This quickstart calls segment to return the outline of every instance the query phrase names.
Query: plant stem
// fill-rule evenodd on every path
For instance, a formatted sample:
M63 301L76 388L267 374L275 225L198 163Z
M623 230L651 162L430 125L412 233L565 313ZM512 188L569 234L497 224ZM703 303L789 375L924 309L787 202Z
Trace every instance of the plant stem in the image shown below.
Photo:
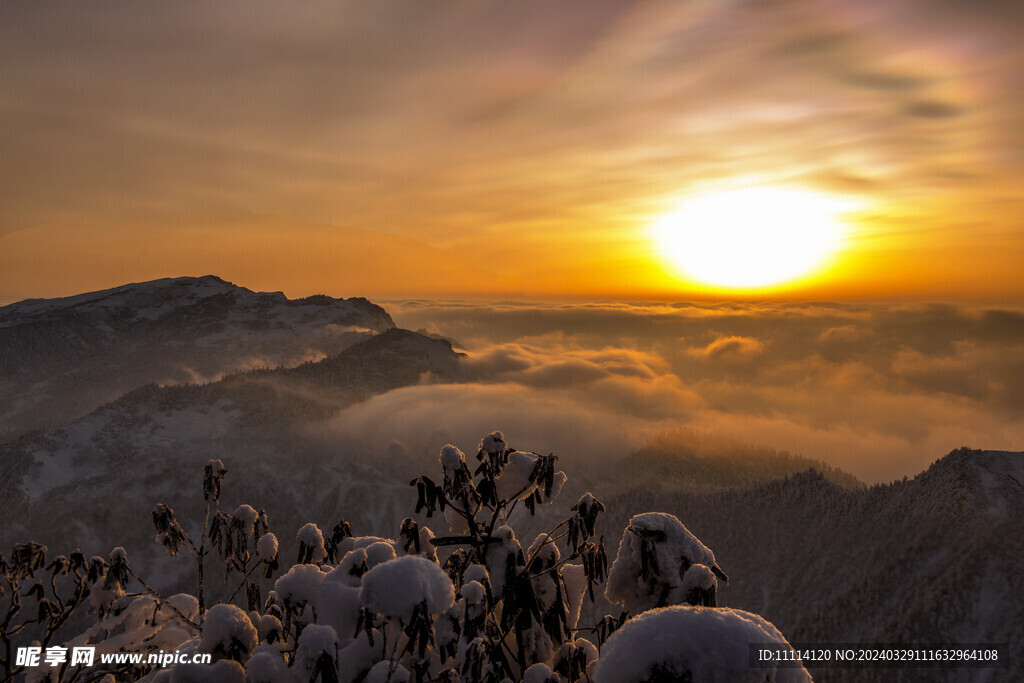
M202 631L201 625L191 620L176 606L160 593L148 585L130 566L128 570L133 578L134 578L145 588L146 593L157 599L161 603L171 608L179 617L186 624L200 632Z

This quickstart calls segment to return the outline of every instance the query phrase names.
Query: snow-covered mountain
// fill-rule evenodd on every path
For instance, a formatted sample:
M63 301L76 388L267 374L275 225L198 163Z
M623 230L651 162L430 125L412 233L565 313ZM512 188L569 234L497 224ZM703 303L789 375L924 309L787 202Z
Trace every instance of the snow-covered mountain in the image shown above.
M386 311L362 298L336 299L321 295L291 301L282 293L257 293L212 276L163 279L57 299L29 299L0 308L0 441L35 428L63 426L129 390L148 383L166 384L208 381L236 371L258 367L288 366L334 354L368 336L395 326Z
M205 385L145 386L101 407L65 428L37 431L0 445L0 548L31 538L58 548L80 546L88 552L100 552L117 544L148 557L154 548L148 516L155 502L165 502L181 510L182 519L201 508L201 470L209 458L222 458L232 470L225 486L225 501L265 506L273 519L281 520L285 537L300 523L314 519L333 524L343 517L363 530L405 516L410 490L401 484L410 468L391 478L390 462L343 450L322 432L322 420L346 406L392 389L425 381L451 381L458 371L459 356L446 341L395 328L370 337L332 357L290 368L242 372Z
M703 494L659 493L643 489L605 499L611 513L606 523L614 529L638 511L656 510L674 513L715 552L717 560L732 580L718 592L722 604L759 613L783 631L792 643L1008 643L1016 669L954 670L926 669L810 670L823 680L1019 680L1024 647L1024 453L956 449L912 479L861 489L843 489L812 471L762 485Z

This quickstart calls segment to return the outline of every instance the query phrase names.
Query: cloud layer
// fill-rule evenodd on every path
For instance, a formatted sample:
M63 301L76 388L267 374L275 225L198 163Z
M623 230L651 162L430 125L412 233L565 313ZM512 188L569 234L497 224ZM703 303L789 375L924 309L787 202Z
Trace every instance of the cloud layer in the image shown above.
M450 305L397 301L387 306L400 326L428 327L452 337L468 350L465 379L457 385L424 385L395 391L344 411L331 426L377 450L395 438L414 451L431 452L447 439L470 449L485 432L499 427L520 447L554 450L579 463L589 457L616 458L665 432L684 427L795 452L839 466L871 482L912 475L952 449L961 446L1024 451L1024 366L1024 311L936 306L857 305L613 306Z

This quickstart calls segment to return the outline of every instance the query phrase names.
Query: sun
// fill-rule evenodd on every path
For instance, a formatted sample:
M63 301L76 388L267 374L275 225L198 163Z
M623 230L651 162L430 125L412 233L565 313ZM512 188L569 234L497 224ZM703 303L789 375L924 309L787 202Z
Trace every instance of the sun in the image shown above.
M724 289L747 290L788 283L808 276L825 264L840 248L844 230L840 216L848 207L841 199L814 191L795 187L764 185L759 186L712 190L687 197L673 210L655 220L651 226L652 235L663 259L677 269L684 278Z

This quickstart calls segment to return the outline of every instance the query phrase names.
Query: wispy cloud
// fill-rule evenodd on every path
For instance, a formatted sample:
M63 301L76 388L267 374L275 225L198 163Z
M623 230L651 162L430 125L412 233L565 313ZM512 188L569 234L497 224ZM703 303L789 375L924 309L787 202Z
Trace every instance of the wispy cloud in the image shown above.
M938 287L955 276L966 247L996 288L1021 284L1007 264L1020 255L1019 188L1024 177L1021 32L1019 3L831 1L639 3L610 1L422 4L410 1L305 3L301 9L270 2L145 2L129 6L7 2L0 6L0 39L5 67L0 74L0 234L86 216L105 216L84 229L106 244L125 230L160 234L167 226L136 216L172 212L191 218L243 213L287 217L292 228L269 238L274 246L302 243L312 230L303 221L400 235L454 251L446 266L478 263L495 292L642 291L651 284L635 280L646 259L642 226L695 184L746 173L870 198L872 209L857 227L861 247L879 267L844 275L895 286L893 263ZM231 266L232 228L207 220L203 240ZM134 244L125 259L145 263L155 278L174 262ZM288 267L282 287L307 292L300 267ZM967 274L944 291L983 290L976 275ZM411 291L430 288L430 276L417 271L405 277ZM314 238L304 253L314 259L323 246ZM59 246L50 234L34 238Z

